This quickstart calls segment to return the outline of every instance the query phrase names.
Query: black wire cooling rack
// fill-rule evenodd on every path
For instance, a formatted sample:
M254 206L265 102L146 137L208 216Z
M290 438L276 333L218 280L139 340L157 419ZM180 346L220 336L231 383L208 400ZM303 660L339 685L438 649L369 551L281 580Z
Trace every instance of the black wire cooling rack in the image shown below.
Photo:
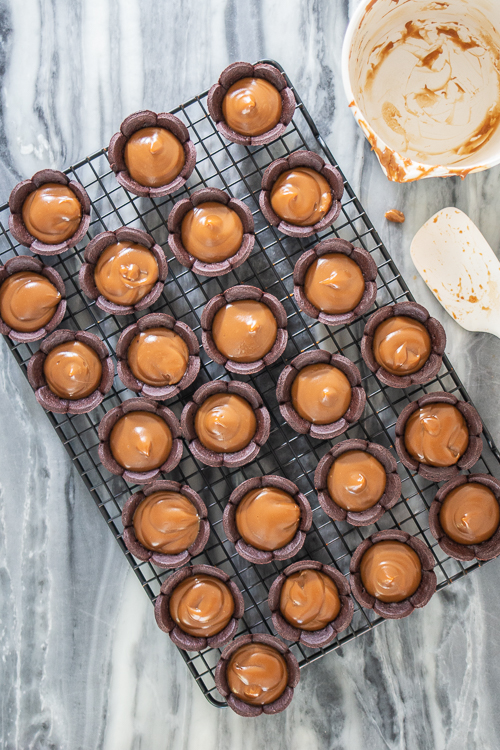
M271 415L271 434L256 461L240 469L212 469L196 462L186 448L179 466L170 477L188 484L202 496L208 508L212 534L205 550L194 562L215 565L228 573L245 595L245 612L239 631L274 633L267 601L268 591L275 577L290 561L255 566L242 559L225 537L221 522L224 506L232 490L244 480L257 475L279 473L293 480L307 497L313 509L313 526L297 559L312 558L334 566L347 575L352 552L365 537L380 529L399 528L425 541L435 554L439 590L480 566L478 562L467 564L451 559L442 552L428 530L428 509L438 487L397 463L402 482L402 499L373 526L361 528L331 521L319 506L312 480L317 463L335 441L319 441L295 433L280 415L274 390L283 365L299 353L319 347L345 355L359 366L368 400L362 419L340 438L366 438L393 450L395 421L406 404L427 392L445 390L469 401L466 391L446 357L438 377L426 386L397 390L382 385L362 362L359 345L365 322L364 317L349 326L327 328L299 312L293 298L293 266L301 254L318 242L318 236L302 240L285 237L267 223L257 207L263 170L275 159L302 148L315 150L331 163L338 166L296 91L296 114L283 136L268 146L248 148L227 142L220 136L206 110L207 91L178 107L174 113L186 123L197 151L197 165L186 187L172 196L154 200L132 196L119 185L109 167L105 148L67 170L67 174L84 185L93 203L89 236L127 224L146 230L164 248L169 259L169 273L162 297L147 311L165 311L189 325L201 339L200 317L207 300L234 284L254 284L278 297L288 314L289 341L283 359L258 374L245 379L259 391ZM172 258L167 243L167 217L175 201L203 186L222 188L246 203L254 217L257 241L248 262L229 274L215 279L195 276ZM95 411L79 416L47 414L101 513L152 603L168 573L133 557L122 542L121 508L134 488L107 471L99 462L97 427L105 412L133 395L116 377L113 389ZM321 233L320 238L335 235L366 248L378 264L378 306L413 298L350 185L346 181L342 211L333 228ZM113 356L120 332L134 320L134 316L115 317L104 313L82 294L77 280L85 243L55 258L43 258L44 263L54 266L65 281L69 311L61 326L93 332L106 342ZM365 611L356 603L352 625L326 649L308 649L297 643L291 647L302 668L383 622L371 610ZM220 650L208 649L198 653L181 653L201 690L213 706L226 706L216 690L213 677ZM201 373L192 387L168 404L179 417L184 403L201 383L218 378L228 378L228 373L201 351ZM14 242L8 230L8 205L0 208L0 261L29 252ZM500 474L500 454L485 430L483 455L473 471ZM16 344L6 339L23 372L38 344Z

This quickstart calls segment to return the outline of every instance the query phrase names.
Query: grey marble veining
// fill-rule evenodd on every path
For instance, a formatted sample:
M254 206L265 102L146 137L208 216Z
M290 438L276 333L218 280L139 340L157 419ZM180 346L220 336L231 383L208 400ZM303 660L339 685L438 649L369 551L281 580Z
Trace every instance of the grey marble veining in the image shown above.
M45 749L64 750L251 750L265 746L296 750L496 750L500 745L498 686L500 678L500 561L494 562L434 597L426 608L401 623L390 622L305 669L294 702L283 715L252 721L210 707L194 683L178 653L155 625L151 607L3 341L0 346L0 745L5 750ZM454 204L469 214L495 249L499 251L498 169L470 177L400 186L387 182L346 106L340 78L341 45L349 14L357 3L341 0L28 0L6 0L0 6L0 190L4 201L15 183L43 166L65 167L105 145L125 115L138 108L169 109L209 86L230 60L274 57L284 65L416 296L444 323L449 338L448 353L496 440L500 441L500 342L487 334L469 334L447 317L415 273L409 255L409 242L422 223L441 207ZM408 218L403 226L389 225L382 216L389 207L403 210Z

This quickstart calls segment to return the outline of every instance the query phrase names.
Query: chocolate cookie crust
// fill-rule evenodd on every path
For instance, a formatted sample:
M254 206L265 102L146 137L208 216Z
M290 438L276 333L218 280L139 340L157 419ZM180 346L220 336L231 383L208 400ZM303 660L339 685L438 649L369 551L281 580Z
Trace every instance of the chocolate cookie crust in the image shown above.
M319 243L313 248L302 254L295 265L293 277L294 281L294 296L300 309L311 317L326 325L341 325L350 324L369 309L376 299L377 293L376 279L377 275L377 266L370 253L363 249L356 247L351 243L345 240L337 238L330 238ZM350 258L359 266L365 282L365 291L357 306L350 312L339 314L329 314L321 311L309 301L305 293L304 286L307 271L314 262L325 254L340 253Z
M128 191L138 196L160 197L174 192L183 187L186 181L193 171L196 163L196 149L183 122L174 115L167 113L158 113L148 110L143 110L131 114L121 123L119 132L112 136L108 150L108 157L111 169L115 172L118 182ZM124 152L127 141L136 131L151 127L159 127L169 131L179 140L183 147L185 158L184 166L178 176L168 184L158 187L148 187L140 184L130 176L124 157Z
M216 188L202 188L191 194L190 198L183 198L175 204L169 215L167 224L169 233L168 240L169 247L177 260L184 266L190 269L197 274L210 277L215 277L223 275L240 266L248 259L254 246L255 238L254 222L250 209L241 201ZM243 226L243 239L240 247L234 255L221 262L208 263L201 261L190 254L183 245L181 235L182 222L188 212L202 203L212 201L220 203L234 211L241 221Z
M215 683L222 696L227 699L228 706L237 714L244 717L254 717L259 716L263 713L268 714L276 714L286 709L292 700L294 689L298 684L300 679L300 671L297 660L286 645L278 638L265 634L247 634L237 638L224 649L215 671ZM231 693L228 683L226 673L229 661L233 654L241 647L251 643L263 644L276 649L286 660L288 672L288 683L282 695L275 701L266 705L260 706L251 705L242 701Z
M210 526L207 516L207 507L199 495L187 485L182 485L177 482L166 480L159 480L146 485L142 490L131 495L126 502L122 511L122 521L124 528L122 538L128 550L137 558L143 561L148 561L161 568L168 569L181 567L189 562L191 558L201 553L207 544L210 533ZM146 548L137 540L133 524L134 513L145 498L154 493L162 491L180 493L194 505L198 513L200 520L198 535L192 545L185 551L175 555L158 553Z
M143 231L129 227L122 227L116 230L102 232L92 239L85 248L84 257L85 261L80 269L79 276L80 287L86 296L95 301L99 308L113 315L124 315L143 310L151 306L158 298L163 290L168 273L168 264L163 250L150 235ZM134 305L120 305L110 301L100 294L95 283L94 276L96 265L100 256L107 247L120 242L130 242L139 244L150 250L157 263L159 275L158 280L150 292Z
M305 238L323 230L332 224L340 214L341 208L341 200L344 189L342 176L336 168L327 163L315 152L302 150L294 152L287 157L280 158L271 163L264 173L262 180L262 188L259 198L259 203L262 213L270 224L276 227L284 234L292 237ZM297 226L280 219L271 206L270 194L274 184L281 174L296 167L304 167L312 169L321 174L326 180L331 188L332 198L332 204L326 215L313 226Z
M265 475L246 480L233 491L223 513L223 525L226 536L235 546L236 550L241 557L255 564L265 564L275 560L286 560L297 554L305 542L306 534L312 526L312 511L309 503L306 498L295 484L289 480L275 475ZM239 532L236 523L236 511L237 507L246 494L252 490L266 487L273 487L283 491L292 496L300 509L300 523L294 538L285 546L273 551L266 551L255 548L244 541Z
M445 392L428 393L407 405L403 410L397 420L395 430L396 434L395 445L399 457L404 465L409 469L416 472L426 479L435 482L446 481L457 475L459 471L469 469L479 460L483 447L481 435L483 429L481 419L475 408L467 402L459 400L453 395ZM446 403L454 406L460 411L464 418L469 432L469 443L467 449L455 465L448 467L434 467L419 462L410 456L406 448L404 439L406 424L411 415L420 408L431 403Z
M420 608L426 605L436 590L437 579L433 569L435 565L434 557L430 549L420 540L401 530L392 529L378 532L364 540L356 549L351 559L350 566L350 585L352 594L361 605L368 609L373 609L376 614L387 619L401 619L411 614L415 608ZM363 555L372 545L383 541L395 541L405 543L414 550L420 561L422 569L422 576L420 584L413 595L399 602L383 602L370 595L365 589L362 582L360 572L360 566Z
M0 286L10 276L16 273L27 271L37 273L48 279L54 286L61 296L61 298L50 321L43 327L35 331L29 332L24 332L16 331L9 326L0 318L0 333L9 336L13 341L28 342L36 341L43 338L50 333L60 324L64 317L66 310L66 291L64 283L60 274L51 267L45 266L39 259L28 256L17 256L6 261L5 265L0 268Z
M116 353L118 361L117 369L119 378L127 388L149 398L157 400L165 400L173 397L193 383L199 373L200 367L199 346L197 338L191 328L184 323L176 320L171 316L163 313L152 313L141 318L136 322L127 327L121 334L116 347ZM189 356L187 368L182 378L178 383L161 387L151 386L137 379L133 374L129 366L127 357L128 349L135 336L151 328L161 327L171 330L180 336L186 344L189 352Z
M242 466L254 460L258 453L269 437L270 429L270 415L263 403L261 396L253 387L246 383L238 381L224 381L220 380L209 382L201 386L193 395L193 400L186 404L182 412L181 419L182 434L188 442L190 451L197 460L209 466L216 467L224 466L234 468ZM254 437L246 447L239 451L231 453L216 453L206 448L200 441L195 430L195 417L199 407L208 397L218 393L228 393L237 395L246 400L252 408L256 417L257 427Z
M169 635L174 644L182 650L193 651L199 651L207 647L216 648L221 647L233 638L237 631L239 622L244 613L244 602L242 594L236 585L225 572L216 567L202 564L182 568L169 576L163 583L155 603L155 616L158 627ZM209 637L197 637L184 632L174 621L170 615L169 608L170 598L176 586L189 577L203 574L214 577L224 582L231 592L234 602L234 610L232 618L226 627L218 633Z
M39 349L30 359L27 366L27 373L29 381L34 390L37 401L48 411L64 414L83 414L91 411L102 402L105 394L109 392L113 384L114 374L114 366L107 347L102 340L95 335L85 331L74 331L60 328L49 336L41 344ZM100 360L102 368L102 375L98 388L87 397L73 400L61 398L51 391L47 384L44 373L44 365L46 357L52 349L61 344L77 341L88 346L95 351Z
M470 474L466 476L460 475L449 481L439 489L431 505L429 512L429 529L443 551L449 556L462 561L470 561L476 559L483 561L491 560L500 555L500 526L491 538L481 543L470 545L460 544L449 537L444 531L440 522L440 513L442 505L449 493L455 489L468 483L478 483L486 487L493 492L500 506L500 481L490 475L482 474Z
M382 307L375 311L369 318L366 324L361 342L361 353L366 364L379 380L390 387L401 388L428 383L436 376L441 367L446 344L446 334L444 328L438 320L431 317L425 307L414 302L401 302L393 305ZM373 353L373 340L375 332L380 324L391 317L402 316L412 318L424 325L430 337L432 349L429 357L421 369L412 374L401 376L390 373L377 362Z
M314 560L301 560L289 566L274 580L269 592L268 602L272 615L273 625L280 636L288 640L301 643L305 646L311 648L321 648L328 645L343 631L348 627L353 617L354 607L350 592L349 584L346 578L333 566L323 564ZM314 631L307 631L293 626L285 620L280 610L280 599L283 586L287 578L291 575L302 570L317 570L330 578L336 585L341 603L341 609L336 618L324 628Z
M9 197L9 206L11 213L9 217L9 228L15 239L34 253L41 255L59 255L69 248L73 247L80 242L88 230L90 223L90 200L88 194L80 183L69 179L67 175L57 170L45 169L34 174L31 179L23 180L14 187ZM68 187L75 195L81 205L82 211L82 217L77 230L72 237L58 244L47 244L35 238L27 229L22 218L22 211L25 200L32 192L48 183L57 183Z
M281 414L291 427L298 433L307 434L314 438L321 439L330 439L344 433L352 423L358 421L363 412L366 401L366 394L361 385L361 376L357 366L344 356L321 350L315 350L308 352L304 352L293 359L291 363L284 368L280 375L276 390L276 394ZM347 378L352 390L351 402L347 411L340 419L333 423L324 425L316 425L302 418L293 407L291 399L291 391L293 382L301 369L312 364L329 364L339 369Z
M228 371L243 375L257 373L277 360L283 353L286 347L288 339L286 310L276 297L256 287L248 285L237 285L214 297L208 302L203 311L201 319L202 333L202 343L205 350L214 361L225 366ZM235 362L227 359L216 347L212 334L212 326L216 313L227 304L238 300L253 300L261 302L268 307L276 320L278 328L275 342L272 348L262 359L249 363Z
M401 494L401 480L397 471L397 463L390 451L378 444L359 439L349 439L339 443L326 453L318 464L314 477L314 484L318 494L318 499L323 510L331 518L336 521L346 521L354 526L367 526L379 520L383 514L397 503ZM361 512L348 511L336 504L328 492L327 481L329 472L336 459L343 454L350 451L365 451L378 460L385 470L386 474L386 486L383 495L373 507Z
M178 419L168 407L160 405L154 401L143 398L131 398L107 412L99 424L98 433L100 442L98 449L99 457L104 467L113 474L121 476L130 483L147 484L155 480L160 472L169 473L180 463L183 450L180 425ZM164 464L157 469L141 472L137 472L125 469L114 458L110 450L109 440L112 429L119 419L129 412L143 411L155 414L166 422L172 434L172 448Z
M235 62L226 67L219 76L218 82L211 87L208 94L207 105L210 115L215 122L218 131L229 140L238 144L255 146L270 143L281 136L292 119L296 104L293 92L287 85L285 78L275 66L265 63L259 63L255 65L245 62ZM222 109L222 103L230 87L239 80L250 77L264 79L273 85L281 95L282 103L282 111L279 123L270 130L257 136L246 136L238 133L228 126L225 121Z

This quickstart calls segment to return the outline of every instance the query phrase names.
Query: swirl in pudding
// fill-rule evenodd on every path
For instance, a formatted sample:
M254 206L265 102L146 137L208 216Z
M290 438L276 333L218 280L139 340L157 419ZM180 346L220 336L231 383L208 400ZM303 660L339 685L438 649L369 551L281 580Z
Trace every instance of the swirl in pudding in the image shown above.
M327 181L318 171L305 167L298 167L283 173L278 177L271 190L270 200L272 208L278 217L292 225L308 227L317 224L330 210L333 200L330 186Z
M281 591L280 600L280 610L284 618L294 627L308 631L316 631L325 627L337 617L341 608L341 603L336 585L330 577L320 571L312 569L305 569L294 573L286 578Z
M430 336L425 326L415 319L404 316L394 316L384 321L376 328L373 340L373 355L380 366L392 374L397 375L408 375L419 371L427 361L431 353L432 347Z
M354 310L363 296L365 289L365 281L361 269L354 260L340 253L330 253L322 256L312 263L307 271L304 282L304 293L308 300L321 311L330 314L343 314Z
M327 481L328 491L334 502L346 511L361 512L372 508L380 499L384 493L386 485L386 471L380 462L368 452L360 450L353 450L345 453L336 458L328 473Z
M272 551L282 548L294 539L298 529L301 515L299 506L290 494L274 487L265 487L249 491L242 499L236 509L235 520L238 531L245 542L259 550Z
M94 392L101 382L102 372L102 364L96 351L86 344L78 341L69 341L56 346L47 354L43 366L44 375L48 386L53 393L60 398L74 400L84 398Z
M288 682L288 670L285 658L273 647L260 643L250 643L240 647L231 657L226 668L226 677L231 693L247 704L259 706L270 704L277 700L284 692Z
M159 327L144 330L134 337L127 351L127 360L131 371L138 380L154 387L159 387L176 384L181 380L187 369L189 358L189 350L182 337L167 328Z
M348 409L351 401L352 393L351 386L346 376L337 368L328 364L312 364L301 369L293 382L291 390L291 399L293 407L302 418L314 424L322 425L334 423L342 417Z
M257 424L254 412L249 403L239 395L228 393L219 393L208 397L201 405L196 413L195 420L195 431L200 441L204 447L216 453L227 453L238 452L248 445L256 432Z
M199 574L188 577L175 587L170 597L169 606L170 615L181 630L190 635L197 637L210 637L222 631L229 624L234 612L234 600L230 590L224 582L212 576L204 574Z
M368 593L383 602L401 602L414 594L419 586L422 578L422 569L420 559L414 550L406 544L398 541L382 541L374 544L365 552L361 560L360 573L363 585Z
M197 510L191 501L179 492L169 491L157 491L145 497L134 512L133 523L136 538L145 548L161 554L175 555L185 551L195 542L199 531L200 519Z
M173 444L172 433L164 420L155 414L143 411L133 411L126 414L117 421L111 431L109 442L111 453L119 465L130 471L144 472L159 468L167 460Z
M282 112L282 98L275 86L261 78L246 77L235 82L228 90L222 102L222 109L225 122L231 129L239 134L252 137L266 133L276 126L280 120Z
M205 263L216 263L221 262L235 255L243 242L243 226L241 220L235 211L222 203L214 201L209 201L200 204L188 212L182 221L181 228L181 240L185 250L195 258Z
M426 465L438 467L448 467L456 464L467 449L469 441L469 434L466 422L460 411L453 405L442 403L430 403L419 409L410 416L405 426L404 440L407 451L414 459Z
M126 143L124 151L124 159L130 176L141 185L153 188L161 187L170 183L179 175L185 165L185 155L183 145L171 132L164 128L158 127L147 127L134 132Z
M11 275L3 282L0 288L0 315L5 324L15 331L24 332L32 332L44 327L53 317L61 299L61 295L53 284L45 276L29 271L23 271Z
M218 350L231 361L244 363L255 362L263 358L272 348L276 340L277 332L277 322L269 307L264 303L254 300L240 300L226 304L216 313L212 325L212 337Z
M38 240L46 244L59 244L71 238L79 228L82 216L82 206L75 193L65 185L54 183L46 183L28 195L23 204L22 211L23 223L30 234Z
M447 494L442 504L439 516L441 526L446 535L459 544L469 545L481 543L491 538L498 528L500 521L500 509L498 500L490 489L482 484L475 482L469 482L456 488Z
M98 259L94 273L94 278L97 289L104 298L116 304L125 306L134 305L144 298L153 288L159 277L158 265L155 257L149 249L139 244L126 242L120 242L107 246Z

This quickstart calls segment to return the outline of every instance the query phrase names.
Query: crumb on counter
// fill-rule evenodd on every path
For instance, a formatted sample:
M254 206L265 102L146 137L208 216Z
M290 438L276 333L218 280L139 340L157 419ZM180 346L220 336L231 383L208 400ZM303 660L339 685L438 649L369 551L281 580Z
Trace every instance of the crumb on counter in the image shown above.
M404 223L405 219L404 213L396 209L389 209L385 214L385 218L389 221L395 223Z

